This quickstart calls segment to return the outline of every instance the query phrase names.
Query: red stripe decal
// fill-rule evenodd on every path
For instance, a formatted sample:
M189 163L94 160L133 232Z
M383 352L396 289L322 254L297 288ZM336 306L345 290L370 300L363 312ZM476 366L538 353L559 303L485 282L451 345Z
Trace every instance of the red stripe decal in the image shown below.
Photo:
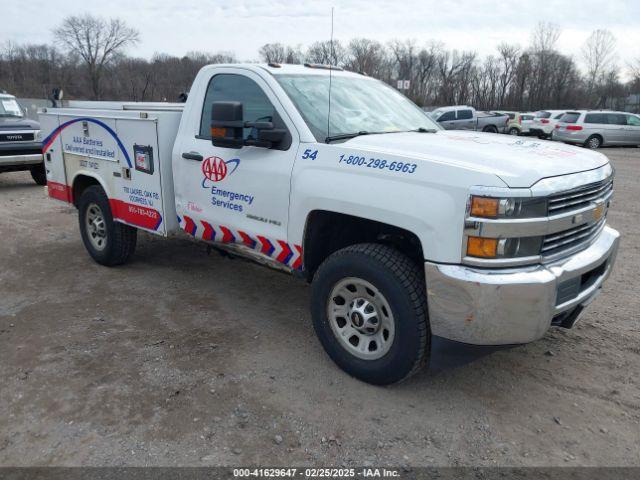
M243 231L238 231L239 235L241 236L244 244L252 248L254 248L256 244L256 241L252 239L250 235Z
M160 214L157 210L125 202L115 199L110 199L109 201L113 216L113 217L124 221L127 223L151 230L157 230L162 222L162 218Z
M184 215L185 224L184 229L186 232L195 237L197 228L196 225L192 219L186 215Z
M209 241L213 240L215 233L212 226L207 222L203 221L201 221L202 224L204 228L203 239Z
M47 181L48 191L48 195L52 198L66 202L72 203L72 189L67 185L55 182Z
M298 255L295 261L292 266L293 270L297 270L301 269L302 265L302 247L298 245L294 245L294 247L297 251Z
M286 264L287 262L290 258L292 254L292 252L289 246L286 242L279 240L278 241L278 242L282 249L281 253L278 255L277 260L278 262Z
M220 226L220 228L223 233L223 237L221 241L224 243L230 243L235 241L235 238L231 231L226 227L222 226Z

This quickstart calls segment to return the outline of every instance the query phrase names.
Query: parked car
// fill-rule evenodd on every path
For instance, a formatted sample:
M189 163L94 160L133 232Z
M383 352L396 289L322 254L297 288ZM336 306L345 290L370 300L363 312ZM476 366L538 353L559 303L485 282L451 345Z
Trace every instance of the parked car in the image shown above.
M522 113L516 112L513 118L509 120L507 127L506 132L511 135L530 135L530 127L533 123L535 115L534 113Z
M624 112L576 110L565 113L558 122L552 134L552 139L568 143L582 145L592 149L596 149L602 146L627 145L640 145L640 116Z
M432 335L476 345L522 344L542 338L551 326L571 328L611 273L619 243L619 233L605 224L613 188L613 169L605 155L547 142L514 141L506 136L444 131L409 100L383 82L359 74L312 65L207 65L198 72L185 104L91 102L70 108L48 108L41 113L49 196L77 206L83 246L97 263L111 267L129 261L135 250L138 229L163 237L180 230L215 247L283 271L310 282L311 319L321 344L336 364L355 377L376 384L394 383L414 373L428 362ZM328 113L328 80L331 72L335 102ZM130 270L119 270L125 289Z
M4 93L0 93L0 173L29 170L34 181L40 185L46 185L46 175L41 148L40 127L39 123L26 118L25 113L14 96Z
M447 130L472 130L493 133L504 133L509 119L508 115L489 112L478 112L473 107L465 106L450 106L437 109L430 113L431 118L438 122L441 126Z
M566 112L568 110L542 110L537 112L533 121L529 128L529 131L532 136L536 136L540 138L546 138L550 137L555 127L561 118Z

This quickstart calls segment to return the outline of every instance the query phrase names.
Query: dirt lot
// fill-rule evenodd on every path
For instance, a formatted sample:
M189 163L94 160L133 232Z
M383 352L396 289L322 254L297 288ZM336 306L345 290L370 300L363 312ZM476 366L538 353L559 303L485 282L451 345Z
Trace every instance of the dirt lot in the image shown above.
M324 465L640 465L640 350L638 273L640 266L640 149L605 149L617 169L617 192L609 222L623 234L617 266L603 292L572 331L553 330L535 344L496 351L458 347L436 340L433 367L401 385L384 388L369 386L347 376L334 366L316 341L308 314L309 292L307 285L283 274L239 260L226 259L185 238L161 239L141 234L135 262L111 270L92 263L80 241L75 210L45 197L43 188L35 185L27 172L0 175L0 465Z

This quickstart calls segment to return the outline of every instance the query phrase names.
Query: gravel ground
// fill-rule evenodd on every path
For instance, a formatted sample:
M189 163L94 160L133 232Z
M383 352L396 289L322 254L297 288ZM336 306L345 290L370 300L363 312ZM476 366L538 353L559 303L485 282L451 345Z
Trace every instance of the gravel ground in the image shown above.
M207 254L205 247L180 236L167 240L141 235L134 263L110 270L93 263L81 245L75 210L48 198L26 173L0 174L0 440L0 466L53 465L314 465L563 465L640 465L640 352L638 271L640 266L640 149L603 149L617 169L617 193L608 222L623 234L617 265L603 292L573 330L553 329L537 343L506 349L465 348L435 340L432 368L401 384L384 388L370 386L347 376L331 363L314 337L308 311L309 287L286 275L243 261Z

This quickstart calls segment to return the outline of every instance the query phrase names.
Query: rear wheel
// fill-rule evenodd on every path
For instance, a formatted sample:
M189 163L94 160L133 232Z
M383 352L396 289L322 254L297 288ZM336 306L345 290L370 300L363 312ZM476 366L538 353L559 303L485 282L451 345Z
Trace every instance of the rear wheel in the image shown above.
M498 133L498 131L496 127L492 125L491 125L484 127L483 132L490 133Z
M42 186L47 185L46 171L44 164L40 164L35 166L31 167L30 172L33 179L37 184Z
M600 136L596 135L591 135L593 136L589 137L585 143L585 147L589 148L590 149L597 149L601 147L602 143L602 139Z
M518 128L513 127L508 131L509 135L515 136L519 135L520 132Z
M94 185L87 188L81 195L78 203L80 231L85 247L91 256L97 263L108 266L120 265L127 262L135 251L137 240L137 229L113 220L112 214L107 196L101 187Z
M376 244L358 244L338 251L325 260L316 273L312 285L311 311L315 330L325 350L335 363L348 373L363 381L380 385L398 382L418 371L426 362L429 354L430 334L428 323L426 293L423 272L408 257L388 246Z

